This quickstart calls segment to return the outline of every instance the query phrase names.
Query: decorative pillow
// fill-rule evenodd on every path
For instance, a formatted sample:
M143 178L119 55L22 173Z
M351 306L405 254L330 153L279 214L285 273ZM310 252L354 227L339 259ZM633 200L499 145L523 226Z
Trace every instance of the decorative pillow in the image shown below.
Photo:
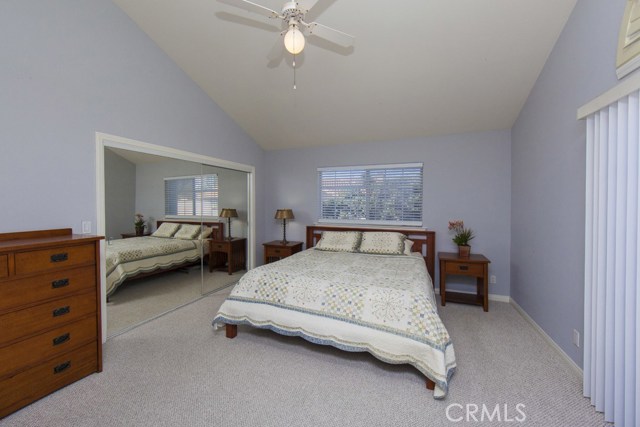
M359 252L363 253L376 254L403 255L405 250L405 245L406 235L395 232L363 232Z
M198 237L199 240L205 239L212 235L213 229L212 227L204 226L203 226L200 234Z
M407 255L411 255L414 242L408 239L406 239L404 243L404 254Z
M359 245L362 233L357 231L324 231L321 238L317 243L315 247L316 249L325 251L348 252L356 252Z
M170 238L174 235L179 228L181 224L173 223L166 223L166 222L161 224L159 228L152 234L153 237L157 237Z
M191 240L196 238L200 233L201 229L200 225L188 224L181 224L180 229L175 233L173 237L179 239L184 239Z

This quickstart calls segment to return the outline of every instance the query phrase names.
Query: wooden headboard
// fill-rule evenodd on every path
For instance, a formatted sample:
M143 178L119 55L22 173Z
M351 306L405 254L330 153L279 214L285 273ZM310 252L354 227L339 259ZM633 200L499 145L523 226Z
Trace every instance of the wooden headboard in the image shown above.
M204 225L213 228L211 239L216 240L224 240L224 223L222 222L191 221L177 220L166 219L164 220L157 220L157 227L160 227L161 224L165 222L185 224Z
M421 253L422 254L429 273L435 286L435 231L430 231L422 229L383 228L360 227L340 226L333 226L313 225L307 227L306 248L312 248L320 239L323 231L375 231L398 232L406 235L408 239L414 241L412 251Z

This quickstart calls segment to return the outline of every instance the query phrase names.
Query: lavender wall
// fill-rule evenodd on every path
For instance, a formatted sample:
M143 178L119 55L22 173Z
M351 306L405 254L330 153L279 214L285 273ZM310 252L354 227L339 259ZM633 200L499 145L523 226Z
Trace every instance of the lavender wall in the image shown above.
M585 167L585 124L576 120L577 108L616 84L615 65L617 39L626 0L579 0L512 131L511 296L578 365L583 366L582 350L572 345L572 329L583 332L583 318Z
M103 132L228 160L256 166L257 242L262 242L263 219L262 200L263 150L244 132L117 7L108 0L2 0L0 5L0 55L2 62L0 69L0 192L4 204L0 212L0 232L70 226L79 233L82 220L91 220L95 231L96 221L95 158L95 131Z
M453 219L463 219L467 225L476 231L477 236L472 242L472 251L485 254L491 260L490 273L497 276L497 283L490 286L490 294L509 295L510 187L511 172L510 131L491 132L454 135L450 136L378 143L355 144L305 149L291 149L266 152L265 167L272 172L268 174L266 186L269 190L269 197L266 201L267 230L264 236L269 240L282 238L281 228L273 216L277 208L293 208L296 219L288 225L287 236L289 240L305 240L305 226L318 220L317 167L338 166L416 162L424 162L424 192L423 215L424 226L437 232L437 251L456 251L447 231L447 221Z

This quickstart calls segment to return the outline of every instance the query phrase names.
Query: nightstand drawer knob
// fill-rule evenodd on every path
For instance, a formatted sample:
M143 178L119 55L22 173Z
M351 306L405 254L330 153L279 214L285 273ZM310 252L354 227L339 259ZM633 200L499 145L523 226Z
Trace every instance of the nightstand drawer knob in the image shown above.
M275 249L273 252L276 254L280 254L281 251L279 249Z
M459 270L463 271L467 271L469 270L469 266L465 265L460 265L459 268Z

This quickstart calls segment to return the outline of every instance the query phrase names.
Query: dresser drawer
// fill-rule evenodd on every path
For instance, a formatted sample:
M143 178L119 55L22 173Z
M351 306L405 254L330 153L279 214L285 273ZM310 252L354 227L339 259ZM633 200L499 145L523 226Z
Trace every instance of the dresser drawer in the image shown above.
M95 247L92 243L88 245L70 246L24 252L17 252L15 255L15 266L16 274L24 274L49 270L52 269L63 269L83 264L95 263Z
M97 322L95 316L92 316L25 340L5 347L0 347L0 379L24 367L33 365L42 360L46 360L65 353L84 344L96 340L97 332Z
M0 381L0 418L54 391L97 371L98 367L97 352L97 345L95 341L78 349L56 357L31 369L24 371Z
M0 346L3 346L22 337L26 337L36 334L41 331L59 327L96 312L96 293L94 291L89 293L63 298L24 309L0 315Z
M469 276L482 277L484 274L484 268L482 264L470 263L451 262L447 262L445 268L445 272L449 274L467 275Z
M92 289L96 287L96 273L95 266L90 266L62 271L46 273L35 277L0 282L0 312L4 311L10 308L23 306L54 298L63 297L71 293L79 291Z
M8 275L8 256L6 255L0 255L0 278L9 276Z

